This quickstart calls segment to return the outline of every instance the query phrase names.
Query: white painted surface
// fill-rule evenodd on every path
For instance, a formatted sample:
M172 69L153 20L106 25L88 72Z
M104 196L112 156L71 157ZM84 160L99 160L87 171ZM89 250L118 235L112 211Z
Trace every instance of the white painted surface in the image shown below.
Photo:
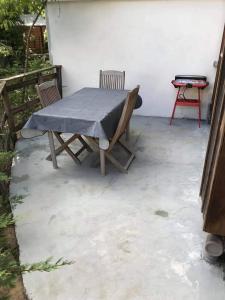
M215 73L213 63L218 57L225 15L225 0L186 0L180 1L171 0L167 1L93 1L48 3L48 14L50 49L54 64L62 64L63 70L64 96L84 86L98 86L99 69L106 69L126 70L126 88L132 88L137 84L141 84L141 94L145 103L137 113L143 115L170 116L176 91L170 83L175 74L183 73L188 74L200 74L208 76L211 85L203 95L203 116L206 112L207 104L210 99ZM194 117L198 114L191 108L177 110L177 116Z

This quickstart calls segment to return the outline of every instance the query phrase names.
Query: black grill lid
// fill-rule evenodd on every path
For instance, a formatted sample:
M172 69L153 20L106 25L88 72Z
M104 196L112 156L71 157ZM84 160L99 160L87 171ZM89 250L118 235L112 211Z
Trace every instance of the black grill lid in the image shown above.
M206 76L198 75L176 75L175 78L175 80L181 79L198 80L202 80L207 81L207 77Z

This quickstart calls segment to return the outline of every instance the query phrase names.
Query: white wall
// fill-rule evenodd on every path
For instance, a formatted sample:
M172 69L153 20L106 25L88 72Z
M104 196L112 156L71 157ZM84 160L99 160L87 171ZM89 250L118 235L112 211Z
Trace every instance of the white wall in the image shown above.
M89 1L67 2L53 2L48 4L48 14L50 50L54 64L61 64L63 68L64 95L69 94L78 89L85 86L98 86L99 69L106 69L126 70L126 88L133 88L137 83L141 85L141 93L145 105L136 113L144 115L170 116L176 91L170 83L175 74L200 74L208 76L211 86L203 94L203 114L205 115L208 102L212 93L212 88L216 70L213 66L213 61L218 59L220 45L225 17L225 0L179 0L156 1L150 0L148 1ZM193 109L187 108L178 110L177 116L195 117L196 113Z

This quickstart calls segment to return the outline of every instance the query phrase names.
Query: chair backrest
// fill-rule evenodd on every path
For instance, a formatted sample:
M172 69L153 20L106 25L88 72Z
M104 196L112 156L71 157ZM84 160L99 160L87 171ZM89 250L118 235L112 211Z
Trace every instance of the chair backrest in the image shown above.
M138 85L137 87L128 93L127 98L124 105L123 109L117 128L113 137L111 141L109 146L109 150L111 150L114 145L120 138L124 133L128 125L130 120L135 106L139 91L140 86Z
M124 90L125 82L125 71L121 72L121 71L108 70L104 71L100 70L99 82L99 86L100 88L111 89Z
M35 86L41 103L43 107L45 107L56 102L61 99L61 96L57 87L55 80L50 81L46 82L45 82Z

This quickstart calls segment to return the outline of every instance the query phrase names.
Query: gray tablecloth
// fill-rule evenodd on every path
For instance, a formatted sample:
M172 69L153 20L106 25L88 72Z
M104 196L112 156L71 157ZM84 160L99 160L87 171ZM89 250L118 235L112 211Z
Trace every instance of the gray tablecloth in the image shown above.
M117 127L128 91L126 90L111 90L95 88L83 88L72 95L64 98L55 103L32 114L32 115L24 127L24 129L30 129L42 131L49 130L58 132L73 133L77 133L88 136L95 137L102 139L108 139L112 137ZM136 105L140 106L141 97Z

